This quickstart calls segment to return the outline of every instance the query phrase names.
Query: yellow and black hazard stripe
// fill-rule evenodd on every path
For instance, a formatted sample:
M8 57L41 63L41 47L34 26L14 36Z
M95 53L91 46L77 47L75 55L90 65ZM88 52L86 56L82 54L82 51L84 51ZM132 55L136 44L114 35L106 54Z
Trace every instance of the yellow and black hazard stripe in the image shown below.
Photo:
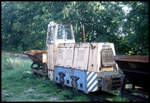
M87 91L89 92L93 92L97 90L98 89L98 85L97 74L96 72L87 72Z

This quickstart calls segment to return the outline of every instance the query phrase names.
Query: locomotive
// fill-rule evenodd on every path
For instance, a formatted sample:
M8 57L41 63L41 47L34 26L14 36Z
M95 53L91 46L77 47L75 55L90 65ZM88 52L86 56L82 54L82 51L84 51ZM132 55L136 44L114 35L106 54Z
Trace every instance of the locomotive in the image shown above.
M58 23L51 21L48 25L47 35L46 42L47 52L46 56L43 56L43 63L46 63L48 68L48 78L53 81L62 85L63 86L67 86L75 88L84 92L85 93L94 92L99 90L106 91L113 90L117 90L121 88L122 84L122 78L121 80L122 75L119 73L118 66L115 62L113 58L116 55L114 45L115 44L107 42L91 43L75 43L75 39L72 24L66 23Z

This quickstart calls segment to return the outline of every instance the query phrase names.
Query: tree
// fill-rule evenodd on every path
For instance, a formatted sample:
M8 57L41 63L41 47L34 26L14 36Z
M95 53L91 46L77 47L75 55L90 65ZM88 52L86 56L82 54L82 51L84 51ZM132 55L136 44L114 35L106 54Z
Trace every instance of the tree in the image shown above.
M130 55L148 55L148 44L149 46L148 37L148 2L131 2L127 4L131 9L130 14L129 12L126 16L126 21L124 23L123 27L123 31L126 35L127 34L126 38L125 38L128 44L128 45L130 48L129 53L130 51Z
M47 26L50 21L63 22L72 23L75 35L76 42L82 42L82 30L81 25L85 25L86 42L110 42L114 43L116 50L117 54L130 55L148 55L148 38L147 40L148 34L148 3L146 2L97 2L92 2L88 1L84 2L55 2L49 1L51 2L2 2L2 29L1 34L2 32L2 49L6 50L10 50L23 51L31 49L45 49ZM124 12L123 8L126 6L131 9L128 13Z

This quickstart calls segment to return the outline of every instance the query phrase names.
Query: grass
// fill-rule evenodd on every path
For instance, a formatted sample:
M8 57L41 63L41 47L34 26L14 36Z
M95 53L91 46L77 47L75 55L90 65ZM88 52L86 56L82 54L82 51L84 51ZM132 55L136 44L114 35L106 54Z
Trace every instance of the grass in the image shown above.
M113 96L114 97L109 96L105 96L107 100L114 102L129 102L129 99L125 98L119 96L120 95L120 91L116 90L113 90L109 92L118 96Z
M11 54L7 53L2 53L1 63L3 64L1 65L2 71L2 101L45 101L43 102L50 101L73 101L90 101L88 97L87 96L83 94L79 94L78 96L74 96L72 90L67 88L63 88L63 89L60 87L54 82L44 77L41 77L33 75L31 70L30 66L32 63L32 61L27 59L23 59L20 57L13 57ZM127 100L118 96L112 98L107 96L105 97L112 100L110 101L119 101L123 102L127 101Z
M65 88L63 89L60 87L55 83L44 77L40 77L33 75L31 70L30 67L31 63L32 65L32 61L30 60L23 59L19 57L14 57L10 55L12 54L6 53L2 53L2 59L1 57L2 63L1 67L2 69L2 101L89 101L89 99L84 95L77 96L73 96L72 91Z

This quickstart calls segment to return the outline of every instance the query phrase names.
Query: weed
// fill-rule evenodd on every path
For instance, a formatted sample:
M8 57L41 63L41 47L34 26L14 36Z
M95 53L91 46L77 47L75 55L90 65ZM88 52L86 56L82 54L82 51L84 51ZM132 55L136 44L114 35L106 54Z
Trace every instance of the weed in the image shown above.
M112 98L112 101L115 102L128 102L130 101L126 98L123 98L118 96L114 96L116 97Z
M72 99L75 101L90 101L89 98L83 95L79 96L77 96Z
M59 98L63 100L69 99L68 98L73 95L72 92L71 92L68 90L64 90L60 92L59 93ZM71 96L69 96L69 95L70 95Z

